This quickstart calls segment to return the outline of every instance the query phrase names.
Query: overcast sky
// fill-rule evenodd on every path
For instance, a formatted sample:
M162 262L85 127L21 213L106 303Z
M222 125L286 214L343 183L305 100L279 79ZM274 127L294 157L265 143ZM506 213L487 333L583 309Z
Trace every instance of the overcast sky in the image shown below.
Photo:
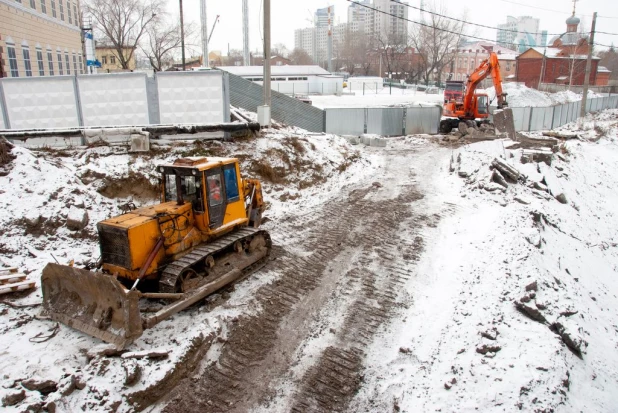
M477 2L471 2L459 0L436 0L437 5L441 4L447 15L453 17L460 17L466 8L468 22L492 26L506 22L506 15L517 16L529 15L540 19L540 30L547 30L549 34L559 34L566 31L565 19L571 14L573 6L572 0L554 0L542 2L531 0L496 0ZM347 9L351 2L344 0L271 0L271 44L284 43L291 51L294 46L294 29L311 27L311 20L316 9L330 5L334 6L336 23L347 22ZM209 46L209 50L220 50L225 56L228 49L242 49L242 0L206 0L208 27L209 32L217 15L221 17L216 27ZM593 13L598 11L597 30L618 34L618 8L615 0L579 0L576 7L576 14L589 32ZM250 47L252 51L261 50L263 29L261 13L263 0L249 0ZM185 21L193 21L198 25L200 15L199 0L183 0ZM613 43L618 44L618 36L598 34L594 43L609 45ZM495 41L496 30L476 27L477 36ZM168 7L170 13L178 15L178 1L170 0ZM419 11L409 8L409 19L419 21ZM408 1L411 6L420 7L420 0ZM432 0L425 0L426 7Z

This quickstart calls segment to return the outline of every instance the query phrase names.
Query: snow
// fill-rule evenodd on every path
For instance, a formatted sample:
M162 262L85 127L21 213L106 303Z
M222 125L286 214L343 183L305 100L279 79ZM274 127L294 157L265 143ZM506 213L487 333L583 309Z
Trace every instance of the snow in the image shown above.
M479 186L492 159L503 154L524 173L536 164L519 165L518 150L504 150L500 142L466 145L453 154L478 165L478 172L464 180L442 168L441 172L425 183L429 190L451 197L458 196L453 215L442 220L438 226L439 234L432 240L419 265L420 278L410 281L405 290L414 298L414 305L400 313L373 346L366 364L365 384L351 405L352 412L370 404L375 410L386 411L397 405L401 411L590 411L613 411L617 405L618 328L615 323L618 312L618 280L615 276L618 266L618 216L615 211L618 157L618 111L614 110L586 119L586 123L606 128L608 136L596 142L569 141L564 146L562 158L557 157L550 167L568 195L569 203L564 205L522 184L511 184L505 193L488 192ZM539 285L530 303L548 319L546 325L532 320L515 309L514 302L531 295L525 288L535 282ZM573 353L548 326L555 321L564 324L574 340L582 339L582 360ZM476 351L484 345L499 346L501 350L484 356ZM540 177L535 167L527 177L532 180ZM534 214L542 214L543 224L535 223ZM523 196L528 205L515 201ZM578 129L574 123L568 129Z
M20 267L37 280L44 265L55 259L80 265L98 258L95 223L119 212L116 205L131 201L139 205L157 201L146 194L108 193L113 182L128 182L136 176L156 184L155 165L204 150L243 158L242 171L250 171L253 161L270 160L272 167L286 170L285 183L265 183L268 223L275 244L285 245L287 234L276 231L277 222L318 210L350 185L379 173L381 167L401 169L401 181L380 189L381 197L394 197L408 185L418 185L425 195L418 208L440 213L435 227L423 234L425 248L415 273L400 289L405 301L366 351L362 385L350 405L348 411L456 411L613 411L618 404L618 328L615 321L618 316L618 215L615 207L618 202L618 109L588 115L582 122L565 125L559 131L575 132L581 137L562 144L551 165L520 162L522 149L509 149L513 141L481 142L449 150L424 137L389 138L387 150L423 152L417 163L392 164L382 148L353 147L341 136L309 134L298 129L269 129L261 139L210 144L204 148L181 141L143 155L131 155L122 147L75 148L67 151L31 151L17 146L11 172L0 179L0 265ZM19 309L0 305L0 353L0 398L20 387L17 381L35 376L64 383L72 376L86 382L86 391L75 391L62 399L57 392L44 399L38 392L28 391L26 400L16 407L3 407L6 412L23 411L25 406L55 401L59 411L107 411L113 403L121 413L134 410L126 396L150 388L175 371L200 344L225 335L226 324L239 315L255 313L253 293L277 276L266 268L258 277L250 277L238 284L229 299L217 294L149 330L128 349L137 357L159 348L169 353L167 359L129 359L96 356L92 350L102 342L60 324L57 335L44 343L31 343L32 336L54 332L55 323L38 317L39 307ZM297 350L300 362L290 367L290 376L300 376L331 342L328 334L318 334L305 340ZM491 160L500 156L526 177L526 182L512 183L505 189L489 181ZM286 376L276 383L278 391L267 411L285 411L294 389ZM90 219L83 234L64 227L71 211L86 209ZM338 330L343 319L327 317L336 306L347 306L352 298L341 297L318 311L328 327ZM549 326L559 322L574 341L581 343L582 357L575 355ZM546 317L546 324L531 320L514 307L523 301ZM569 203L559 203L552 194L532 188L532 182L561 188ZM126 367L142 369L141 379L131 388L124 385ZM204 366L217 359L223 345L215 341L203 358ZM21 304L34 304L41 301L40 290L12 301ZM528 91L521 90L521 101L533 100ZM375 98L346 97L369 102Z
M581 101L582 95L569 90L562 91L554 93L542 92L536 89L526 87L524 84L512 82L506 82L502 84L503 92L507 93L507 102L510 107L546 107L571 102ZM495 100L495 88L491 87L485 90L491 102ZM588 91L588 97L593 98L601 96L592 91Z
M344 94L340 96L332 95L319 95L311 96L312 104L317 107L322 109L327 108L354 108L377 107L425 106L434 106L443 102L443 92L435 94L430 94L412 89L404 89L384 87L383 89L374 90L366 90L364 96L362 91L353 91L354 95L348 94Z

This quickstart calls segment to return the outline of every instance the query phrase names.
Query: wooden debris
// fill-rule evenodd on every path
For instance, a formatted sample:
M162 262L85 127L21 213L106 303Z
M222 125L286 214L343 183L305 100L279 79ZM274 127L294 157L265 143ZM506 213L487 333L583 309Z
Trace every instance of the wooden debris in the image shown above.
M515 168L504 161L498 158L494 158L492 162L492 166L497 169L505 176L516 182L520 176L519 172Z
M577 134L573 133L562 133L551 131L545 131L541 133L543 134L541 135L551 137L568 140L569 139L578 139L581 137Z
M27 280L27 275L18 272L18 269L13 267L7 268L0 269L0 295L10 293L10 292L21 291L31 289L35 287L35 281Z

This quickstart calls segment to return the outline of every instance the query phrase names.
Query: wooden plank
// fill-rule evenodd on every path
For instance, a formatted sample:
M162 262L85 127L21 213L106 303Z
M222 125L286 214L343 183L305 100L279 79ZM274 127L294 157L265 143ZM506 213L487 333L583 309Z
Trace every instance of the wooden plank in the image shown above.
M10 267L6 268L0 268L0 275L3 275L17 273L18 269L19 268L13 267Z
M26 279L28 277L24 274L17 274L13 275L4 275L0 276L0 285L6 284L12 282L22 281Z
M0 288L0 294L4 294L12 292L25 290L34 288L35 286L35 281L23 281L25 282L21 282L10 284L1 285Z

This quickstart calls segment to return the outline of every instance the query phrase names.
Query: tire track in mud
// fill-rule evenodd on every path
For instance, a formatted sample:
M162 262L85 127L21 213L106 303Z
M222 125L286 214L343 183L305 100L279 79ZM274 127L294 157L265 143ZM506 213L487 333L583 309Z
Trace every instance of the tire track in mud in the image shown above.
M308 230L300 243L304 250L314 252L307 257L295 257L280 248L273 252L274 260L268 264L268 269L281 274L277 280L260 288L256 294L256 302L262 307L258 315L239 317L228 329L227 341L223 343L218 360L205 368L201 377L183 380L171 393L164 411L173 413L194 411L209 412L245 411L256 405L265 405L274 396L268 382L272 377L279 377L288 371L291 355L278 359L271 354L277 351L278 333L282 321L302 299L311 294L326 277L336 277L355 298L346 314L342 329L337 333L338 345L327 348L303 377L291 406L294 411L330 411L343 409L359 387L365 348L383 323L388 320L397 302L398 290L411 274L408 263L400 257L406 247L414 252L415 245L406 245L397 236L403 216L411 213L409 204L423 197L411 188L393 199L379 201L366 199L371 191L376 191L377 187L371 186L364 189L351 191L346 198L326 205L312 221L303 223ZM327 267L346 247L361 248L363 253L352 271L342 274L327 274ZM378 272L368 270L376 261L384 265ZM312 332L304 331L303 339ZM307 320L311 320L312 314L306 314ZM267 370L272 376L263 375ZM417 257L421 248L417 246Z

